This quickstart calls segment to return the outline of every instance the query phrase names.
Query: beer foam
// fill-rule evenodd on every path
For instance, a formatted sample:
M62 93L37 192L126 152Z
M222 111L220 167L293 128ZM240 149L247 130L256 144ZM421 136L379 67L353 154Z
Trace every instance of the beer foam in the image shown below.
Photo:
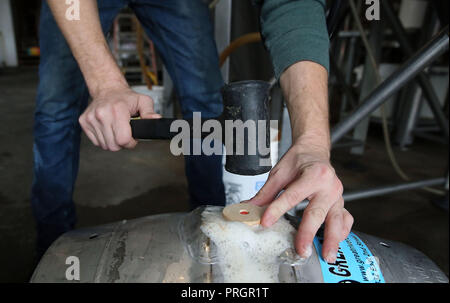
M229 283L243 283L247 282L264 283L279 282L278 274L281 262L278 257L287 249L294 249L294 244L295 229L291 226L287 220L282 217L273 225L269 228L264 228L260 225L253 226L249 226L241 222L234 222L225 220L222 215L222 209L218 208L206 208L202 213L202 221L201 230L213 242L217 249L218 264L224 277L224 282Z

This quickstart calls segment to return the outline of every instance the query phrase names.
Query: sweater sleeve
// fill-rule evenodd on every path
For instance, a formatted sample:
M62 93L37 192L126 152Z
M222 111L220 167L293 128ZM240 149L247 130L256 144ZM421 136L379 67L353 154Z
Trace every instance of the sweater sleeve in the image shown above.
M322 65L328 70L329 68L329 38L327 30L325 14L325 0L264 0L262 3L260 19L261 25L261 33L265 44L270 54L274 69L276 80L291 65L300 61L312 61Z

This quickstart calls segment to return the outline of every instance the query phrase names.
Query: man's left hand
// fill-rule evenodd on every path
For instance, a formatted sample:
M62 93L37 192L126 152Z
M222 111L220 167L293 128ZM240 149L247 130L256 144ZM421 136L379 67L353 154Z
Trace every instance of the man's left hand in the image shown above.
M309 203L304 211L295 242L297 253L303 257L309 257L312 252L312 243L315 235L321 225L325 222L324 240L322 254L325 260L330 263L334 263L339 245L348 236L353 223L353 216L344 208L343 191L343 186L330 163L329 157L329 150L320 146L316 146L308 140L298 140L288 151L271 171L267 181L258 194L248 202L261 206L269 204L261 220L263 226L268 227L275 223L282 215L305 199L309 200ZM278 196L283 189L284 191Z

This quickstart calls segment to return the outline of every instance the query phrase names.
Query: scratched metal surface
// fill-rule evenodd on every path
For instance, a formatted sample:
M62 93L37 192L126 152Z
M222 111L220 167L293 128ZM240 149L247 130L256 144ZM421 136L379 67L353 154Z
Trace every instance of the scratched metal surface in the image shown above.
M416 249L401 243L393 241L385 240L359 232L355 232L367 246L374 256L379 258L379 265L386 282L403 283L448 283L449 281L447 277L434 262L421 252Z
M179 221L184 214L177 213L152 216L95 227L75 230L61 236L48 250L38 265L32 277L30 282L73 282L65 280L65 272L68 267L65 263L67 256L77 256L80 261L80 282L223 282L223 278L219 268L214 265L205 265L192 260L179 238L177 229ZM386 282L441 282L448 283L447 277L432 261L420 252L410 247L397 242L384 240L355 231L374 255L380 259L380 267ZM304 265L293 267L285 265L280 266L279 282L319 283L323 281L321 270L317 253L313 249L313 254Z
M213 279L211 266L199 264L193 265L191 260L178 238L177 225L181 214L170 214L146 217L92 228L86 228L72 231L60 237L48 250L35 270L31 282L68 282L65 277L65 272L68 266L64 262L68 256L77 256L80 261L80 282L172 282L209 281Z

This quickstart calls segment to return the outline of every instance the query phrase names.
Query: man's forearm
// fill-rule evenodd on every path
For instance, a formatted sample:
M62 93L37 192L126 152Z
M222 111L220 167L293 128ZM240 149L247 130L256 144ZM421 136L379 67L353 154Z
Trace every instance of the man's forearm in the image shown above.
M342 196L343 186L330 162L330 142L328 112L327 70L329 65L328 51L329 41L325 17L325 0L264 0L262 4L261 17L261 31L266 45L271 55L274 68L275 76L279 80L288 106L291 123L293 144L271 171L267 181L250 203L258 205L268 205L261 221L262 226L270 226L286 212L305 199L310 201L303 214L296 238L296 252L303 257L311 256L314 236L323 223L325 223L324 242L322 249L322 257L329 263L335 262L339 244L349 234L353 221L352 216L345 210Z
M93 96L97 95L102 91L109 88L127 87L127 83L114 60L106 42L101 28L96 0L85 0L80 2L80 20L75 20L71 21L66 19L65 15L67 8L65 1L57 0L47 0L56 21L68 43L79 65L85 79L91 95Z
M329 153L330 145L329 134L327 80L328 75L326 70L322 65L309 61L301 61L292 65L284 71L280 78L280 83L282 87L289 111L291 122L293 144L301 141L302 143L311 144L321 148Z
M100 23L98 9L96 0L86 0L80 1L80 20L67 20L65 15L67 8L64 0L47 0L56 21L68 43L76 60L82 72L90 93L92 101L87 108L79 118L80 126L94 145L99 146L106 150L116 151L122 148L133 148L138 143L132 136L132 132L129 121L131 117L137 114L142 118L159 118L160 116L154 113L153 101L150 97L138 94L131 90L110 52L104 37Z
M335 262L339 244L348 236L354 219L344 207L344 201L342 197L343 186L330 162L330 147L327 92L327 72L323 65L309 61L300 61L291 65L281 74L280 81L284 93L290 116L293 136L293 144L271 171L267 181L255 197L250 200L255 205L269 205L260 221L263 226L270 226L275 222L286 212L305 199L310 200L302 215L302 219L296 237L296 249L298 254L305 258L311 256L314 237L321 226L325 222L324 239L322 250L322 257L329 263Z
M329 41L325 17L325 0L263 0L261 14L261 32L264 38L265 44L271 55L276 79L279 78L286 99L290 114L293 133L293 143L300 142L319 146L323 149L329 150L329 136L327 94L327 71L329 63L328 53Z

